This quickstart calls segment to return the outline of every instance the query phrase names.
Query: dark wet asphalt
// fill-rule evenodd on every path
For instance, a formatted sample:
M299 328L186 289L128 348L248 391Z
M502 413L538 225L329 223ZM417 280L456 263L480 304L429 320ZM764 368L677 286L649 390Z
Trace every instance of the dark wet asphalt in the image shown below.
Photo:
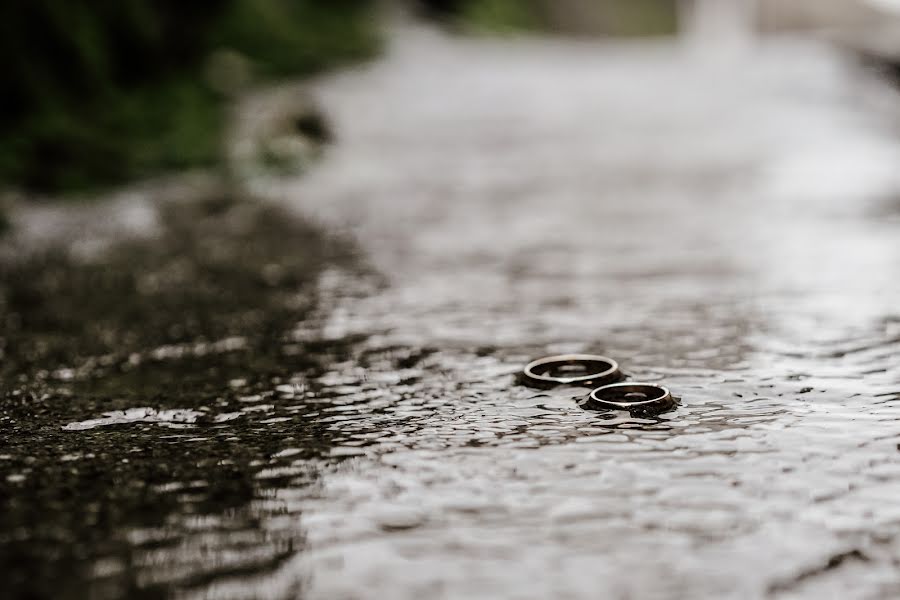
M152 219L154 236L67 255L46 255L4 270L0 565L15 598L441 598L891 598L900 593L899 449L900 439L900 220L896 92L829 48L787 40L709 61L670 44L647 46L552 42L459 41L420 31L405 31L380 63L317 82L314 94L328 110L338 142L306 177L259 186L278 208L228 201L216 193L197 205L168 204ZM515 385L515 372L535 356L575 350L613 355L635 378L667 384L684 402L676 411L652 419L585 411L572 390L537 391Z

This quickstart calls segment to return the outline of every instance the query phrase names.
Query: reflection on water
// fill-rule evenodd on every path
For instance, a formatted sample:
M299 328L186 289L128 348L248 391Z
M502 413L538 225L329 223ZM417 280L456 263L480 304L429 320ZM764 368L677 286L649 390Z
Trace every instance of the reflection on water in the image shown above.
M30 577L41 570L97 597L171 593L188 598L653 597L893 596L900 588L894 562L900 547L897 511L900 375L898 208L897 142L864 102L890 92L826 48L792 42L760 48L737 72L681 54L674 47L448 40L427 32L402 32L384 61L322 81L315 92L330 111L339 142L316 170L278 190L289 206L356 238L379 275L321 254L312 301L280 314L258 338L250 300L204 344L240 336L248 342L235 348L194 353L197 333L132 349L139 366L92 375L69 363L74 378L33 377L10 390L6 419L37 433L3 451L6 474L2 561ZM679 408L650 420L580 409L581 390L538 391L515 385L515 374L531 358L565 351L608 354L640 380L662 382L684 400ZM44 590L23 578L14 590Z

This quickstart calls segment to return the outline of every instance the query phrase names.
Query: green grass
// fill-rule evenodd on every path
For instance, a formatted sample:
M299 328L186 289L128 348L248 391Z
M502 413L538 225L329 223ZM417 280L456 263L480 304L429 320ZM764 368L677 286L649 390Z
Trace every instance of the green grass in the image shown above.
M669 35L675 33L677 29L677 15L676 4L670 1L650 0L630 0L611 3L610 14L611 34L625 36Z
M88 191L162 171L215 164L221 159L221 139L227 98L208 75L211 55L239 56L256 79L273 76L304 75L372 55L378 47L371 0L207 0L199 3L176 0L101 0L84 7L81 2L62 3L51 0L12 0L0 7L0 51L7 61L7 71L0 86L0 181L7 186L48 193Z
M465 27L476 32L495 33L510 33L542 29L542 23L540 15L533 2L528 2L520 0L468 0L462 4L460 18Z
M675 33L677 26L676 2L672 0L610 0L589 2L585 0L580 8L587 18L585 24L575 20L579 32L600 35L629 36L665 35ZM491 33L511 33L527 31L555 31L559 25L555 16L566 10L566 5L556 5L555 0L464 0L459 8L458 19L464 29L476 32ZM561 29L566 33L574 24L569 23Z

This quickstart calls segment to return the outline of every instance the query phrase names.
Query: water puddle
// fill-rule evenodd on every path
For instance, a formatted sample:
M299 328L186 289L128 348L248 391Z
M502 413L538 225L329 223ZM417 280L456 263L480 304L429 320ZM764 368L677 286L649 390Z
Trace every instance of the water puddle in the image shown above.
M65 431L78 431L113 425L118 425L132 423L153 423L178 426L185 424L193 424L205 413L189 409L158 410L151 408L146 407L142 408L133 408L121 411L113 411L104 413L104 417L77 422L70 423L61 428Z
M57 597L308 598L788 597L818 598L824 589L873 598L894 596L900 527L892 501L900 489L900 346L897 339L900 259L896 222L871 217L900 187L894 166L900 143L853 96L894 94L825 47L786 40L744 56L740 74L665 46L641 47L550 41L457 40L413 30L399 33L385 59L364 70L322 79L314 92L335 125L337 144L321 164L301 178L271 185L292 211L312 216L327 232L270 207L218 206L159 219L173 251L129 243L106 265L50 256L34 280L35 266L4 272L5 307L2 424L7 442L0 450L0 566L18 573L6 583L14 594ZM613 356L634 380L666 385L683 403L655 417L583 409L585 389L522 387L517 374L533 357L575 352ZM852 158L864 147L868 167Z

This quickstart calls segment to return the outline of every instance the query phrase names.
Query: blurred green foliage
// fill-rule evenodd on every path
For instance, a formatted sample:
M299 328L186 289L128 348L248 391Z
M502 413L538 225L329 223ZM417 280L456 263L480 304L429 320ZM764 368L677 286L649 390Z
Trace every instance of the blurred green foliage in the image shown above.
M468 0L461 3L460 18L467 28L477 31L502 33L540 29L543 25L540 13L534 3L520 0Z
M630 0L610 3L607 15L607 21L609 25L609 33L616 35L629 36L663 35L674 34L677 30L677 3L671 0Z
M225 104L223 91L210 74L210 56L238 56L236 64L245 65L254 76L309 74L344 61L370 56L377 47L372 0L196 0L8 0L0 4L0 50L7 70L0 82L0 180L3 184L43 192L88 190L166 169L213 164L219 159Z
M677 26L677 3L673 0L459 0L453 3L458 21L467 29L479 32L503 33L532 30L595 35L630 36L662 35L675 33Z

